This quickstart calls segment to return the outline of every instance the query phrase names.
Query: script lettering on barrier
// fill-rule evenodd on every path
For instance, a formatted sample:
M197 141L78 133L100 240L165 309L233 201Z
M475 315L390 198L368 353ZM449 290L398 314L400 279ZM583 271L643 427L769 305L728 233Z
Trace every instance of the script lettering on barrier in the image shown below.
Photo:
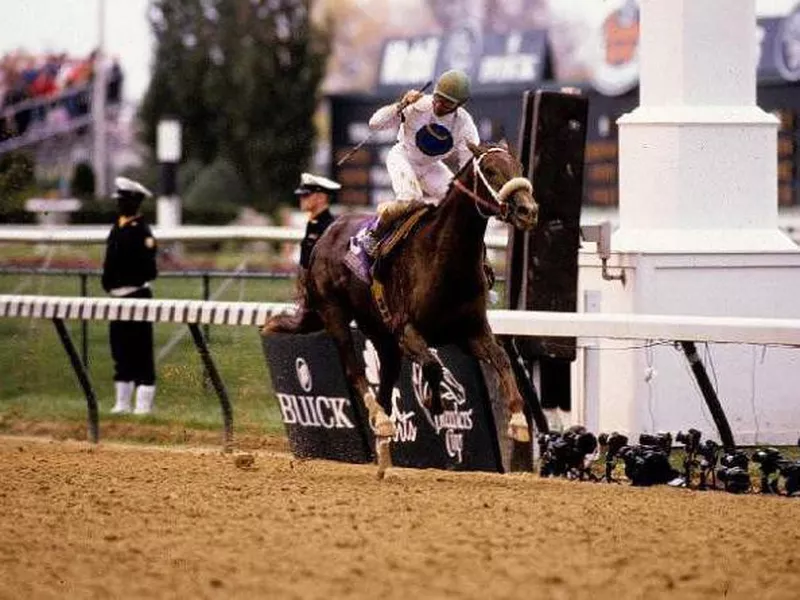
M392 398L392 409L390 417L395 426L395 434L394 441L402 443L415 442L417 439L418 429L414 421L415 411L403 411L399 404L400 396L399 389L394 388Z

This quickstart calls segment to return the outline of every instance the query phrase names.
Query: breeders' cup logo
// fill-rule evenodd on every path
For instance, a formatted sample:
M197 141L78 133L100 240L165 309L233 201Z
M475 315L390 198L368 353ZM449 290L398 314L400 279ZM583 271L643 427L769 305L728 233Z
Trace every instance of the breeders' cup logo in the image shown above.
M298 380L302 390L306 392L310 392L312 385L312 377L307 362L302 357L298 357L295 362L295 367Z
M412 366L412 383L415 399L425 417L437 435L443 434L447 454L461 464L463 460L464 432L473 430L473 409L466 410L466 392L464 386L455 378L453 374L442 362L435 349L430 349L443 368L443 379L440 386L442 403L444 409L441 414L434 416L426 406L426 399L430 397L431 390L423 374L422 367L414 362Z
M773 45L775 65L783 78L789 81L800 81L800 4L798 4L789 15L785 17L781 23Z

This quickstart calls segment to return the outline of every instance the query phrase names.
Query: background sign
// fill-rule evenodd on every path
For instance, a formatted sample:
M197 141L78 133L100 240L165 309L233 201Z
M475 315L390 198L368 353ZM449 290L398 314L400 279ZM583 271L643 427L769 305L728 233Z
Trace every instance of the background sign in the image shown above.
M444 35L434 35L388 39L384 42L378 69L376 94L389 97L398 96L409 89L422 87L427 81L435 81L440 74L449 69L460 69L470 75L473 95L495 91L523 90L550 76L550 71L546 32L542 30L520 31L503 34L491 33L477 34L471 29L461 28Z

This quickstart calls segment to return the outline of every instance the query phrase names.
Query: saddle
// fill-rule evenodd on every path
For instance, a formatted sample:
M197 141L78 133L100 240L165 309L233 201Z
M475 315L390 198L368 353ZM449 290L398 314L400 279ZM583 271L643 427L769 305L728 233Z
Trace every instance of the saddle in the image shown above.
M380 241L372 269L372 275L371 292L385 325L393 331L398 325L393 318L387 303L384 285L382 281L383 267L385 260L400 243L407 238L417 224L422 220L424 216L430 213L432 205L424 204L410 210L399 218L389 233Z
M392 223L390 231L380 241L373 261L363 249L361 243L373 221L371 221L350 240L350 246L344 258L344 263L357 277L370 286L373 298L385 324L393 330L392 318L388 309L381 277L386 260L400 244L403 240L407 238L424 216L430 213L432 206L425 204L416 207L397 217L396 221Z
M375 259L376 266L383 259L389 256L401 241L407 237L419 221L431 210L432 206L427 204L422 204L401 215L393 225L391 230L380 240ZM373 275L375 270L373 267Z

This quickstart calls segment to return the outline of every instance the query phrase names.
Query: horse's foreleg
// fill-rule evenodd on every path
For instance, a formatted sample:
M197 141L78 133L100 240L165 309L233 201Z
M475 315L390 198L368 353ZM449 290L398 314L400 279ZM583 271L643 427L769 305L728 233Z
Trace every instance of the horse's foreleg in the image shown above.
M361 397L368 412L369 421L377 437L389 438L394 436L394 426L386 413L381 407L367 381L363 365L357 358L348 320L342 310L337 307L329 306L322 309L320 313L326 329L333 339L337 347L347 380L356 393Z
M488 362L498 374L501 392L506 400L509 413L508 434L512 439L518 442L530 442L530 433L527 421L523 412L523 400L516 383L510 361L506 352L497 342L488 327L481 336L469 340L469 349L476 358Z
M416 328L410 324L406 324L400 338L400 345L410 357L421 366L425 379L428 383L431 392L430 409L433 414L440 414L443 409L441 401L441 392L440 385L443 378L443 368L437 359L430 350L425 340Z

